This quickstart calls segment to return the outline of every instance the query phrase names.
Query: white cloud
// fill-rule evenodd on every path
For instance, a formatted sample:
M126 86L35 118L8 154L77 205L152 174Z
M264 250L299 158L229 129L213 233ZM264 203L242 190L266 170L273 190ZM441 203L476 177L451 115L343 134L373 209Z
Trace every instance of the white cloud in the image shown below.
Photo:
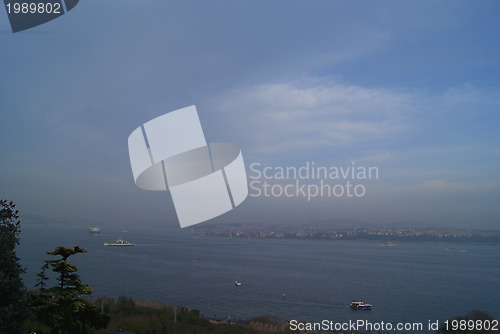
M356 143L391 137L409 130L408 116L414 105L412 96L405 93L384 89L368 88L352 85L345 85L329 80L309 79L298 83L272 83L237 89L213 99L209 102L209 109L223 113L223 117L231 121L232 127L236 127L237 136L248 138L247 146L257 153L267 153L284 152L299 149L309 149L325 147L341 147Z

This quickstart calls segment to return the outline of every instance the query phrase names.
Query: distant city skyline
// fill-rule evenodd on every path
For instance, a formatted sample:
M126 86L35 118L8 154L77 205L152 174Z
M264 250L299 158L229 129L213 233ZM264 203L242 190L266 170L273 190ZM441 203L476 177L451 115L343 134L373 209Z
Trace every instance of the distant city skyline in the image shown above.
M134 3L112 0L98 5L87 1L60 18L23 32L12 34L6 14L0 14L0 39L4 51L0 56L0 97L2 154L0 160L0 197L14 201L23 216L73 221L86 220L111 226L153 224L177 227L177 217L169 193L143 191L134 186L126 138L140 124L173 110L196 104L207 142L230 142L240 147L249 176L251 164L260 164L261 168L283 166L298 168L311 161L320 166L372 166L378 169L378 178L361 181L367 192L359 197L318 196L310 200L300 197L248 197L239 207L208 222L270 223L293 224L314 221L351 220L377 224L407 222L462 228L500 229L500 130L500 42L497 37L500 4L496 1L405 1L360 2L338 1L200 1L181 2L149 1Z

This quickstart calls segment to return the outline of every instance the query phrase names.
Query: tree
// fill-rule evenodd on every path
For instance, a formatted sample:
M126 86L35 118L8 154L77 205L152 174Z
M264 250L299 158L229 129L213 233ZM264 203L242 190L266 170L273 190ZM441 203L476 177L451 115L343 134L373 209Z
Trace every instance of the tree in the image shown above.
M52 328L52 333L65 334L78 334L91 333L93 329L105 328L109 322L110 318L106 314L101 314L98 308L89 302L81 298L81 296L91 294L91 289L88 285L83 283L77 273L77 267L67 262L68 258L73 255L86 252L86 250L77 246L70 248L59 246L52 251L47 252L48 255L60 256L60 258L55 260L46 260L42 267L42 271L38 274L39 282L37 285L40 289L40 295L32 295L33 301L32 305L35 311L36 318L44 324ZM49 279L45 274L47 269L50 269L57 274L57 284L50 288L46 288Z
M15 248L19 243L20 223L19 216L14 204L5 200L0 200L0 333L20 333L19 326L26 314L25 299L26 291L20 276L25 270L20 266L19 261L15 253Z

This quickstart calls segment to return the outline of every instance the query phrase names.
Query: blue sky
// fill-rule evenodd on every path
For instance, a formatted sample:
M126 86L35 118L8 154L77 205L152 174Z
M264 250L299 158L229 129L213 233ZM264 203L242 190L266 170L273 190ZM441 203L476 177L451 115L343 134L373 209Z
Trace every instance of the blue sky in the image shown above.
M447 226L500 229L500 131L500 42L498 38L500 4L496 1L255 1L82 1L69 13L53 21L24 32L11 34L6 13L0 10L0 38L3 48L0 57L0 139L3 145L0 161L0 197L14 200L24 215L68 220L87 219L100 224L153 224L178 225L169 193L143 191L134 186L127 149L127 136L138 126L166 112L196 104L207 141L236 143L242 150L247 168L253 161L268 166L302 166L307 160L326 166L362 165L379 167L380 179L366 184L367 194L362 198L321 198L308 202L300 198L248 198L240 207L213 221L283 223L349 219L375 223L410 221Z

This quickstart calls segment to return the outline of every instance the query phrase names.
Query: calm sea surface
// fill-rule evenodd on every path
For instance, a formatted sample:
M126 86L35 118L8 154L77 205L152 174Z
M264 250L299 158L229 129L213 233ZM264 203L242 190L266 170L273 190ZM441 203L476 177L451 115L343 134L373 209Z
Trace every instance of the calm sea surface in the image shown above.
M238 319L268 314L283 319L296 319L304 321L330 320L337 322L361 319L373 322L416 322L441 321L478 309L490 312L496 319L500 319L500 245L399 243L396 247L382 247L376 242L337 242L294 240L226 239L208 237L194 238L184 229L139 229L126 232L104 227L100 235L90 235L84 227L59 227L23 226L17 254L27 271L24 280L27 287L32 288L44 259L51 258L44 253L59 245L70 247L78 244L89 252L76 255L70 260L78 267L83 281L92 287L95 296L117 297L122 295L153 300L200 310L205 317ZM373 305L372 311L351 311L347 305L357 298ZM118 236L137 245L133 247L105 247L102 243L116 240ZM235 279L243 282L239 288L234 285Z

